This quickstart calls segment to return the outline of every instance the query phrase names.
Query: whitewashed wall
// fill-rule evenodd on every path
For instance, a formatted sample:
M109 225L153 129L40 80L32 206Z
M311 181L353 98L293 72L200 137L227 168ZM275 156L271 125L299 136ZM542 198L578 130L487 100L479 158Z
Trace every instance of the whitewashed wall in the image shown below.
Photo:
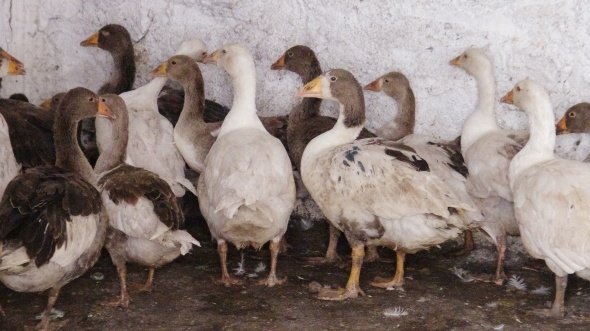
M27 76L5 78L0 93L4 97L16 92L24 92L35 104L56 92L79 86L85 86L95 90L107 79L112 63L109 55L100 49L79 47L80 42L106 24L117 23L127 27L134 41L138 66L136 87L149 80L148 72L171 54L183 39L193 37L202 38L212 51L224 43L240 42L250 49L257 64L258 106L260 114L285 114L296 101L292 96L301 83L293 73L270 71L269 66L289 47L296 44L306 44L315 50L324 69L340 67L352 71L361 83L367 83L387 71L400 70L409 77L417 98L417 132L444 138L453 138L459 134L462 122L476 103L475 81L461 70L450 66L448 61L469 46L484 47L495 63L498 99L520 79L527 77L536 79L549 89L557 116L561 116L569 105L590 99L590 40L588 28L590 20L590 2L583 0L499 0L493 1L449 0L307 0L272 1L212 0L125 1L121 0L49 0L45 1L1 0L0 5L0 45L26 64ZM201 66L205 77L207 97L231 105L231 91L226 74L219 67ZM388 97L366 92L369 128L374 129L392 117L395 107ZM498 104L497 111L500 125L511 128L525 128L524 114ZM336 107L326 106L325 113L336 115ZM590 143L582 138L582 150Z

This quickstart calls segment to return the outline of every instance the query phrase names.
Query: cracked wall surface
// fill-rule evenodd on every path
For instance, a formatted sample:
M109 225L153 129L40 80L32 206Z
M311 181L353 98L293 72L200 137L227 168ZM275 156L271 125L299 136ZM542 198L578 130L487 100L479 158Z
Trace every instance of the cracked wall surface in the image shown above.
M211 51L227 42L238 42L249 48L257 64L257 102L260 115L285 114L297 100L292 97L301 81L292 73L270 71L269 66L289 47L296 44L306 44L315 50L324 70L339 67L351 70L363 84L390 70L400 70L407 75L417 96L417 132L451 140L459 133L462 122L475 105L477 94L474 80L461 70L450 66L448 61L469 46L483 47L493 58L496 70L497 99L519 80L528 77L538 80L549 90L557 118L571 105L589 99L590 66L588 28L590 3L583 0L561 1L556 0L488 1L400 0L396 1L310 0L266 1L206 0L130 1L119 0L87 1L64 0L32 1L2 0L0 4L0 45L26 64L27 76L5 78L0 95L4 97L17 92L24 92L35 104L57 92L82 85L96 90L108 77L113 62L107 53L99 49L79 47L80 42L107 23L118 23L127 27L134 41L137 64L136 87L149 80L148 72L171 55L183 39L193 37L203 38ZM209 65L201 65L206 85L206 96L227 105L231 104L231 89L227 75L219 68ZM392 101L384 94L366 93L368 128L373 129L391 119L396 109ZM525 115L498 103L497 110L499 124L508 128L525 128ZM574 154L582 159L590 148L590 139L577 135L557 140L565 151L581 140ZM337 106L325 101L324 113L336 116Z

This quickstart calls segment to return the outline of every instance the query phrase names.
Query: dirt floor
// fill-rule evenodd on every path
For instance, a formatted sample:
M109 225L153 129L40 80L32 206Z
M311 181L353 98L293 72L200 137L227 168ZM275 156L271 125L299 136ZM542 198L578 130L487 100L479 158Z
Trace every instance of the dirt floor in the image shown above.
M493 273L495 264L493 247L479 243L479 249L468 257L446 259L442 253L454 248L456 243L450 243L441 248L407 257L406 284L401 290L386 290L370 287L369 282L376 276L392 276L395 256L385 249L379 250L385 261L364 264L360 283L367 296L342 302L319 301L309 291L309 284L315 280L323 285L344 286L348 276L348 269L330 265L317 266L306 263L305 257L323 255L328 235L327 224L316 224L305 232L296 224L291 225L288 236L292 249L279 257L278 275L289 279L286 284L272 288L257 285L255 280L267 274L268 270L255 272L261 262L269 266L268 249L245 252L245 278L250 278L244 286L227 288L213 284L211 280L221 274L215 245L211 240L204 222L188 222L189 231L202 242L202 247L156 271L154 293L132 293L132 302L128 310L104 307L101 303L115 299L119 292L119 284L115 270L106 253L89 272L63 288L55 307L66 314L51 323L64 330L387 330L590 330L590 320L582 317L590 308L590 284L572 276L567 290L566 305L568 312L565 318L558 320L537 317L526 312L549 305L553 298L553 275L542 262L528 259L524 254L513 248L508 254L508 273L526 283L526 291L508 285L498 286L490 283L464 282L450 270L455 267L474 273ZM35 325L34 317L42 312L46 304L46 293L17 293L2 287L0 291L0 302L7 315L1 326L1 330L23 330L24 326ZM131 265L128 272L129 285L145 281L148 269ZM241 254L232 247L228 259L231 270L238 267ZM348 249L342 237L338 253L345 255Z

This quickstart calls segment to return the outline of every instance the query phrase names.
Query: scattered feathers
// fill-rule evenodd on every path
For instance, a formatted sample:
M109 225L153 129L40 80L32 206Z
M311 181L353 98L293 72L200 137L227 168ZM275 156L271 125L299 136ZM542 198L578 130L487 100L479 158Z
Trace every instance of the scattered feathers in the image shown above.
M518 276L512 276L508 281L508 286L512 287L520 291L526 291L527 287L527 285L524 281L524 279Z
M55 320L59 318L63 318L65 316L65 312L62 311L54 308L52 308L49 318L51 320ZM45 312L44 310L43 312L35 317L36 320L40 320L42 319Z
M388 309L382 312L385 317L393 317L395 318L408 315L408 313L406 309L400 306L397 307Z
M469 274L469 272L461 268L454 267L448 270L450 270L450 271L458 277L459 277L462 282L471 282L475 279Z
M255 273L261 273L265 271L266 269L266 264L262 262L261 262L256 266L255 270Z
M530 293L537 295L546 295L550 293L550 288L542 285L530 291Z

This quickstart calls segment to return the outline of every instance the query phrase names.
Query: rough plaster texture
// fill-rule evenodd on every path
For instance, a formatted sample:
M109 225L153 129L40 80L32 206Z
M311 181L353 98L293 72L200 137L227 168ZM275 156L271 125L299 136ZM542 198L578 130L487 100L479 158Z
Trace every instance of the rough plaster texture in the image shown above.
M136 87L149 80L148 72L169 56L184 38L198 37L204 40L211 51L227 42L238 42L250 48L257 65L258 107L260 115L285 114L297 100L292 96L301 83L293 73L271 71L269 67L289 46L305 43L316 51L324 70L339 67L352 71L363 85L389 70L400 70L409 77L417 98L417 132L450 139L459 134L462 123L477 101L475 81L461 70L450 66L448 61L469 46L483 47L492 57L495 63L498 99L519 80L526 77L534 78L548 88L558 117L572 104L590 99L588 84L590 80L590 45L589 30L590 2L583 0L521 0L474 1L470 0L373 0L290 0L286 1L202 0L133 1L115 0L55 0L39 1L1 0L0 5L0 45L26 64L27 76L5 78L1 92L4 97L16 92L25 92L35 104L52 94L77 86L84 86L96 90L107 78L112 65L109 55L100 49L80 47L78 43L107 23L118 23L127 27L134 41L138 68ZM207 96L227 105L231 104L231 89L227 75L218 67L203 65ZM374 129L390 119L396 110L392 101L384 95L366 92L368 127ZM525 115L498 104L497 111L499 124L508 128L525 128ZM557 139L563 150L570 150L573 143L582 140L573 157L584 158L590 147L590 138L577 136ZM337 107L328 103L323 112L336 116Z

